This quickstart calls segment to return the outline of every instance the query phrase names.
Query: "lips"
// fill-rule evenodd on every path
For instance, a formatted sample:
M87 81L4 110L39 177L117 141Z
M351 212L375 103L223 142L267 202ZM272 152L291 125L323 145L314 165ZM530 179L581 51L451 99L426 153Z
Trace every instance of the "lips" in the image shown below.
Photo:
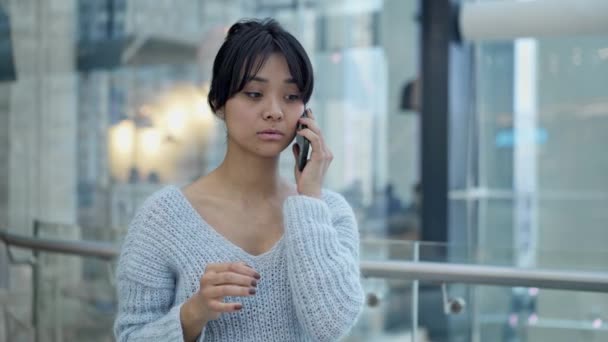
M281 131L272 129L267 129L269 130L264 130L260 132L257 133L259 134L271 134L284 135Z
M282 139L284 135L281 131L276 130L272 129L269 129L258 132L257 134L260 139L268 141L277 141Z

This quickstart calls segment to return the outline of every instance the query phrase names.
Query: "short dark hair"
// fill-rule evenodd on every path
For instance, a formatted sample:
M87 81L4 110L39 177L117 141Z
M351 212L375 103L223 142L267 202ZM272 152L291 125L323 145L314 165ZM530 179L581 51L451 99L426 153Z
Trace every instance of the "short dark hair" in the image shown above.
M308 102L312 94L314 81L312 65L304 49L295 37L281 27L279 23L272 19L257 20L253 19L239 21L231 26L226 37L215 58L212 73L212 79L208 99L209 104L213 112L224 106L228 99L243 89L250 78L256 75L271 53L280 53L285 57L291 74L300 92L304 103Z

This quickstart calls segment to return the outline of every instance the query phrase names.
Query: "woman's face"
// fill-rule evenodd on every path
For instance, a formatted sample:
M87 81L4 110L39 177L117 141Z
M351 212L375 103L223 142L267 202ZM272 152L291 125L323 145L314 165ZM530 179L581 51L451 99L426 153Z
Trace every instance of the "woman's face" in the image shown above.
M282 54L272 53L256 75L246 84L242 91L238 92L227 101L223 109L228 135L228 144L235 144L241 149L263 157L277 157L294 139L298 120L304 110L304 105L301 94L290 73L286 60Z

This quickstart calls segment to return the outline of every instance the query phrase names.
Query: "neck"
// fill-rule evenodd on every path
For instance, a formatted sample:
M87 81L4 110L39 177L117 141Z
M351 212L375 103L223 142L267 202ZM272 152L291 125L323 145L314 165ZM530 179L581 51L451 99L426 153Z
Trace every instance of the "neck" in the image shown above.
M240 199L247 200L261 200L275 197L281 193L282 183L278 170L279 162L279 157L271 158L262 158L250 154L237 152L235 148L231 148L229 144L223 163L212 173L221 184L226 193L229 193Z

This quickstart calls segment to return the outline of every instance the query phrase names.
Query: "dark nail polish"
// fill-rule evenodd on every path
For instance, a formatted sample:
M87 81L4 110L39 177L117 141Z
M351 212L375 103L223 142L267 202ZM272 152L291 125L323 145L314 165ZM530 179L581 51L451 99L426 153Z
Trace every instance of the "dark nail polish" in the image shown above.
M259 280L261 278L260 274L256 273L255 272L254 277L255 279Z
M249 290L249 294L254 295L256 293L256 289L254 288L250 288Z
M256 280L252 280L251 284L253 287L257 287L257 281Z
M237 310L241 310L242 309L242 305L241 304L237 304L236 306L235 304L235 309Z

